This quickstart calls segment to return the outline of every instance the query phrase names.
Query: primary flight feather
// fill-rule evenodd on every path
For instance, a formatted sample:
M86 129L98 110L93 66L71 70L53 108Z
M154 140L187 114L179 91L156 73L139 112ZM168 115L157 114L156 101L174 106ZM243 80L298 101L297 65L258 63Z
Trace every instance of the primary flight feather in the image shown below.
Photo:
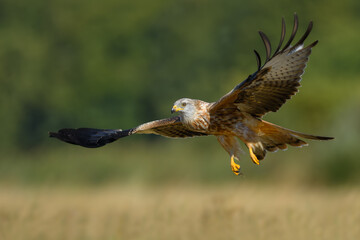
M239 160L241 151L238 138L248 147L251 159L256 164L265 157L267 151L273 152L279 149L286 149L287 145L296 146L303 146L308 144L299 138L319 140L329 140L334 138L311 135L293 131L262 120L261 117L269 111L275 112L293 95L297 92L300 85L301 78L312 49L318 43L316 41L304 47L304 42L312 30L313 22L309 23L307 30L297 43L291 45L298 28L298 16L294 14L294 25L289 39L283 47L286 31L285 22L283 18L280 42L272 55L271 50L271 44L267 36L262 31L258 32L264 43L266 51L266 59L262 66L260 55L254 50L259 69L216 102L210 103L195 99L183 98L176 101L173 106L171 112L180 115L166 119L152 121L127 130L115 129L117 130L105 129L81 128L75 129L69 128L61 129L57 132L50 132L50 137L55 137L65 142L91 148L101 147L120 138L136 134L154 134L174 138L181 138L198 136L215 135L222 147L230 154L230 165L232 170L237 176L240 172L240 165L234 160Z

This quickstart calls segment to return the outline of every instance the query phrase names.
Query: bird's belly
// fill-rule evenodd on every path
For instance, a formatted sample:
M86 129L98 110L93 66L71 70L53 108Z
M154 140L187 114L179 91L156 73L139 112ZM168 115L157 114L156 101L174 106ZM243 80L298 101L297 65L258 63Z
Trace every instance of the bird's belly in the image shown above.
M240 113L224 117L219 117L212 119L209 127L209 131L214 135L234 135L245 141L251 141L257 138L256 130L258 125L260 121L253 117L246 114L240 112Z

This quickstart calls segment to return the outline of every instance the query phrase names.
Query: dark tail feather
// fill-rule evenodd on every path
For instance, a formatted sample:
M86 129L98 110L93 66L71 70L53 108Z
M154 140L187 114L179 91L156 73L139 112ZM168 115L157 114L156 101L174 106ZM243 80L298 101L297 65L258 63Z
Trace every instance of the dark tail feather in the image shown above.
M95 148L100 147L112 142L116 141L117 139L131 135L131 130L124 130L117 129L119 130L103 129L83 128L73 129L69 128L60 129L58 132L49 132L49 137L53 137L57 138L62 141L72 144L78 145L89 148Z
M302 133L290 130L290 132L294 135L298 136L299 137L315 140L331 140L335 138L333 137L319 136L307 134Z

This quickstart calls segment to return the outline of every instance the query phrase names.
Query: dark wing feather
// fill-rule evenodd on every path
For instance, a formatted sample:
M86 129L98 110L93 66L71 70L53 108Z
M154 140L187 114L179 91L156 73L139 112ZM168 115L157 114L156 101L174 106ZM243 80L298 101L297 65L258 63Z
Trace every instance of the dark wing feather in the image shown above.
M114 130L110 129L105 129L83 128L76 128L78 129L70 128L60 129L58 132L49 132L49 136L71 144L78 145L89 148L95 148L103 146L107 144L115 141L120 138L128 136L131 134L130 130L124 130L118 129Z
M190 130L183 125L180 121L180 117L176 116L171 118L159 120L154 121L146 123L134 128L126 130L116 129L115 130L109 129L80 128L76 129L70 128L61 129L57 132L50 132L48 136L57 138L62 141L72 144L78 145L89 148L95 148L103 146L107 144L115 141L120 138L132 135L133 134L155 134L167 137L176 138L181 138L199 136L204 136L208 134L199 132L195 132Z
M262 39L266 49L266 58L265 62L268 62L271 56L271 45L270 41L266 35L266 34L260 31L259 32L259 33Z
M279 52L280 49L285 38L286 30L286 26L284 18L282 18L282 23L281 36L280 41L276 50L275 49L275 53Z
M238 85L230 92L221 98L218 102L214 103L210 109L210 114L221 108L235 106L242 111L247 112L255 116L260 117L270 111L276 111L293 95L297 92L300 85L301 75L303 74L308 58L311 53L311 49L317 44L317 40L307 47L303 47L303 43L311 31L312 27L311 21L305 33L297 43L293 47L290 45L296 34L298 26L298 19L295 13L293 30L289 40L285 45L285 47L281 48L285 34L285 24L282 20L282 26L280 42L274 54L270 57L271 53L271 45L266 35L261 32L259 33L264 43L266 50L266 60L263 66L258 69L255 73L251 75L244 81ZM255 50L258 66L261 61L259 56Z

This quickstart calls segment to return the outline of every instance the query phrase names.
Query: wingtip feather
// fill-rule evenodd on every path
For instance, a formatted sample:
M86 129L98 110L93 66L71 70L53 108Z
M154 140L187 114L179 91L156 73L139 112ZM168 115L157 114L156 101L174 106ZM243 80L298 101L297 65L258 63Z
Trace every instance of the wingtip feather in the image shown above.
M284 17L282 17L282 25L281 34L280 41L277 48L274 53L273 57L278 53L282 45L285 38L286 30L286 26Z
M262 39L265 46L266 52L266 58L265 62L266 62L270 59L271 53L271 45L270 41L266 35L266 34L261 31L259 31L259 33L261 37L261 39Z
M255 49L254 52L256 57L258 69L258 72L261 68L261 58L259 54Z
M294 16L294 23L292 33L288 41L283 48L282 51L286 50L290 45L294 38L297 32L298 26L298 17L295 11Z
M311 20L307 28L307 29L304 34L298 42L292 47L290 51L291 51L298 48L299 46L303 45L304 42L309 35L312 30L313 26L313 22Z

